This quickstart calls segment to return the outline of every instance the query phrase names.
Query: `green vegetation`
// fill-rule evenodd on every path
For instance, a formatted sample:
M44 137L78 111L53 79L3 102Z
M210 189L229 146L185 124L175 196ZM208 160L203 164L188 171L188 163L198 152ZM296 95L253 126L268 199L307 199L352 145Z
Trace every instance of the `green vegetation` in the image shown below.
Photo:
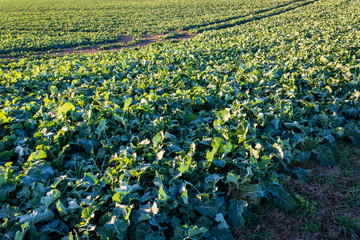
M251 18L252 14L256 14L265 11L275 11L280 6L289 6L307 1L291 0L254 0L250 1L242 0L200 0L196 1L182 0L121 0L117 1L109 0L40 0L36 1L22 0L1 0L0 5L0 54L57 49L61 48L98 43L107 43L117 41L122 33L133 36L140 36L145 33L150 34L166 33L170 31L186 29L195 31L199 28L203 28L209 25L213 26L233 19Z
M0 232L3 238L30 239L44 238L89 239L231 239L247 224L252 224L252 211L266 200L286 212L299 210L299 204L313 214L317 205L310 198L289 190L286 184L288 178L304 181L308 179L306 166L316 163L326 167L332 166L344 157L336 147L345 143L360 147L360 56L359 0L320 0L272 13L259 12L251 17L257 21L227 22L228 26L245 23L236 27L201 33L189 41L156 43L140 49L125 49L115 52L86 55L48 56L0 60ZM342 214L347 237L358 237L358 222ZM354 206L358 206L358 198L353 198ZM226 22L221 22L218 28L225 27ZM304 227L314 229L312 223Z

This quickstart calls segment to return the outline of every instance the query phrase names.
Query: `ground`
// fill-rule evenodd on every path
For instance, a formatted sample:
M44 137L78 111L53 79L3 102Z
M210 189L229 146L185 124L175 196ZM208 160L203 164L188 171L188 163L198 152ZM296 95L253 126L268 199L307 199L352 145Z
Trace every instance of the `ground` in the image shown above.
M267 202L253 208L252 218L256 219L257 224L253 224L235 232L238 239L305 239L360 239L360 149L354 147L350 144L343 144L338 147L339 156L337 164L330 168L321 166L315 163L310 163L305 167L310 170L307 182L300 181L293 178L288 178L284 183L286 189L293 195L297 202L297 205L294 211L286 212Z

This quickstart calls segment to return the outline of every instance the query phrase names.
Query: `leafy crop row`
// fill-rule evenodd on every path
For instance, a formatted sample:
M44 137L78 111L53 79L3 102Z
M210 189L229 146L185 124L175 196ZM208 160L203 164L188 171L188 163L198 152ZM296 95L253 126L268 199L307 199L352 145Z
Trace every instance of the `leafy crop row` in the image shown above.
M300 0L254 0L250 1L240 0L220 0L216 1L212 0L191 1L187 0L157 0L153 1L143 0L132 1L126 0L117 1L107 0L103 1L89 0L76 1L72 0L41 0L37 1L17 0L2 0L0 6L0 54L7 54L15 52L22 52L48 50L98 43L107 43L119 40L121 33L133 36L140 36L145 33L150 34L166 33L173 30L189 29L194 31L199 27L226 21L236 18L248 17L269 9L275 9L279 6L290 4Z
M84 239L232 239L231 232L250 221L249 206L266 199L286 210L292 209L296 202L280 183L286 175L306 180L306 170L299 166L313 160L330 167L336 160L335 146L340 140L360 146L360 83L359 8L358 1L329 0L317 2L292 11L230 29L203 33L189 41L178 43L166 42L138 50L126 50L106 54L1 60L0 77L0 232L4 238L29 239L45 238Z

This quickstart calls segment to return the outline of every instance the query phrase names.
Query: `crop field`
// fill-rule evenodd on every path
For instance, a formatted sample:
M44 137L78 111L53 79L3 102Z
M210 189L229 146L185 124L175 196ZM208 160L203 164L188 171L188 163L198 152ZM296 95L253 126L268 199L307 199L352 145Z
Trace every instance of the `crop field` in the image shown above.
M158 34L178 30L203 31L209 28L221 27L225 23L230 24L242 20L248 20L261 13L265 14L272 13L311 2L307 0L254 0L250 1L242 0L202 0L198 1L182 0L105 0L101 1L97 0L45 0L34 1L24 0L1 0L0 5L0 54L6 54L16 52L43 51L68 47L90 45L96 43L105 43L118 41L125 34L139 37L145 34Z
M200 1L180 0L60 1L0 0L0 53L6 57L0 60L0 239L256 239L256 235L243 237L242 231L254 223L254 208L267 204L286 213L304 206L304 198L287 190L288 179L306 183L314 163L327 169L338 164L343 157L339 145L360 148L360 0L283 1L279 0L204 0ZM6 58L17 52L30 52L116 41L118 36L168 33L175 30L196 32L195 38L182 41L162 41L143 47L90 54L36 55ZM358 193L352 197L353 207L341 210L356 216L332 239L360 239L360 233L360 184L356 177L351 188ZM324 239L318 235L292 236L292 239Z

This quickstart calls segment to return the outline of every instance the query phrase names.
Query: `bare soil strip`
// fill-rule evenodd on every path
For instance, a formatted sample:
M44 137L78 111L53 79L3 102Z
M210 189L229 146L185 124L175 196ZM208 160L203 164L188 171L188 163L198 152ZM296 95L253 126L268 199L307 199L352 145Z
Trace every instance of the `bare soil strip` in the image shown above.
M192 38L196 36L196 34L193 34L186 31L173 31L167 34L152 35L144 34L140 39L136 38L126 35L119 35L119 40L111 43L101 44L95 44L90 47L82 49L78 49L78 47L63 48L63 49L47 51L42 51L36 52L31 55L43 56L41 55L56 55L58 54L63 55L84 53L89 54L94 54L100 52L112 51L116 51L124 48L139 47L143 47L155 42L159 42L171 40L184 40ZM0 59L15 59L19 57L24 56L20 54L14 56L0 55ZM102 49L105 45L107 49ZM174 34L172 35L168 34Z
M146 46L154 42L159 42L168 40L172 39L179 40L183 40L195 37L195 34L191 34L185 31L173 31L172 33L176 34L175 36L170 38L166 38L168 34L150 35L145 34L141 39L140 37L140 42L136 42L132 43L133 41L138 39L128 36L124 35L120 35L120 40L112 43L95 45L89 48L84 49L68 48L62 49L56 52L52 52L50 53L61 54L87 53L91 54L99 52L110 51L115 51L120 49L133 47L140 46L138 47ZM108 49L99 49L100 47L105 45L108 46Z

